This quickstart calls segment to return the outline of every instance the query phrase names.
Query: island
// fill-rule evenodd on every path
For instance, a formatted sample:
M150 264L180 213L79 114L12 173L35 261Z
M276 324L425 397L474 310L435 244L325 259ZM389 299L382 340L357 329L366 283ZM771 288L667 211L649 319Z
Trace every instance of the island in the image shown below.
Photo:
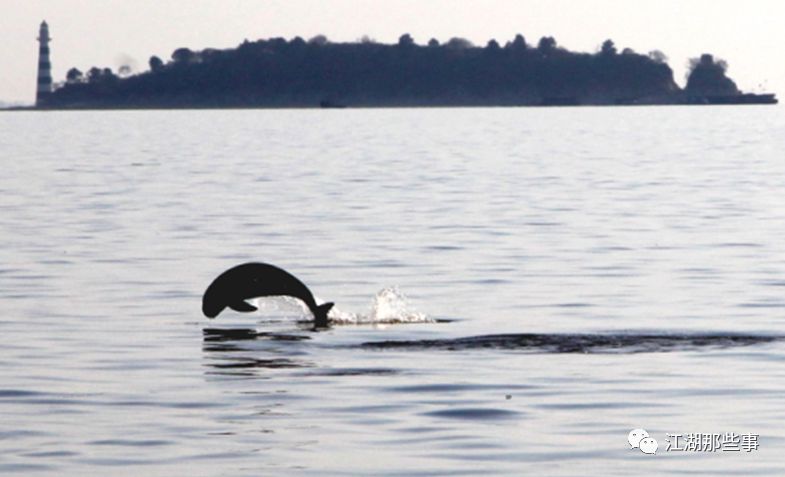
M104 108L248 108L319 107L323 108L372 107L515 106L776 104L775 95L743 93L727 75L727 63L706 53L692 61L686 87L680 88L664 54L656 50L643 55L628 48L619 51L612 40L605 41L595 53L573 52L559 46L553 37L543 37L533 46L520 34L503 46L494 39L481 48L462 38L453 38L443 44L434 39L421 46L407 33L394 44L382 44L367 38L348 43L333 43L321 34L309 40L276 38L242 42L237 48L193 50L179 47L167 62L156 56L149 58L149 70L135 74L95 66L84 73L74 67L68 71L66 80L40 101L37 107L55 109Z

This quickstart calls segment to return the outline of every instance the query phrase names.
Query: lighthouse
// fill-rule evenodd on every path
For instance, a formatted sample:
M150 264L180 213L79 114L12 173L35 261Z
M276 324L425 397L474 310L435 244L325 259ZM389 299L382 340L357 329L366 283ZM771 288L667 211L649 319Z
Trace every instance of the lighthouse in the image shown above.
M43 21L40 26L38 39L39 45L39 56L37 82L36 105L40 106L45 103L48 96L52 91L52 81L50 55L49 44L51 40L47 23Z

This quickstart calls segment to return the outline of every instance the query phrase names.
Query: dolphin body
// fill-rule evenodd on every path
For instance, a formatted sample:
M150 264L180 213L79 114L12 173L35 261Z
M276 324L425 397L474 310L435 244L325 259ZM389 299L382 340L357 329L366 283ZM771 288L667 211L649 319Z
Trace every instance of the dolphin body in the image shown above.
M311 292L299 279L282 269L272 265L263 263L246 263L234 267L222 273L210 284L203 295L202 308L204 315L213 319L227 307L239 312L250 312L258 310L244 300L251 298L270 296L290 296L300 299L307 305L314 317L315 328L323 328L328 327L328 319L327 314L334 304L330 302L318 306Z

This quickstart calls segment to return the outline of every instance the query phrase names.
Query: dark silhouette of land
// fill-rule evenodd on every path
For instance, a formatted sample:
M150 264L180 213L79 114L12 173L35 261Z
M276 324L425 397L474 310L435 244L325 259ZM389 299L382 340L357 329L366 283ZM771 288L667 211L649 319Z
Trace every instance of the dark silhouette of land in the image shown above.
M297 298L304 302L313 314L315 328L324 328L328 326L328 312L333 307L333 303L328 303L317 305L312 293L300 280L284 270L269 264L261 263L246 263L232 268L219 275L208 287L203 296L202 308L205 315L209 318L214 318L227 307L239 312L252 312L258 309L245 301L250 298L274 296L289 296Z
M66 82L54 91L43 106L51 108L178 108L277 107L478 106L662 104L720 104L775 103L774 95L743 95L726 73L727 64L708 55L694 60L686 88L682 90L675 82L666 57L657 50L643 55L626 48L620 52L611 40L605 41L597 53L572 52L558 46L553 37L544 37L535 45L530 45L521 34L503 46L491 39L485 47L475 47L466 39L454 38L443 44L433 40L421 47L406 33L393 45L364 40L354 43L331 43L322 35L306 41L298 37L290 41L280 38L243 43L235 49L193 51L187 48L176 49L168 62L154 56L149 59L149 71L124 77L107 68L92 68L85 73L73 68L67 74Z

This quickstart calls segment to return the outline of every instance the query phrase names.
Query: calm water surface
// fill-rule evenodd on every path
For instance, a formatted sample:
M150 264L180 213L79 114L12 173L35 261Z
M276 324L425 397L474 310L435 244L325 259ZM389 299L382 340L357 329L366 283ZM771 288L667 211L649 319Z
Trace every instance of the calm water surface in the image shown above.
M785 116L782 107L475 109L0 113L0 334L0 474L7 475L602 475L663 474L780 476L785 472L785 316ZM276 263L301 277L321 299L337 302L336 319L352 323L314 334L297 323L308 316L290 302L267 300L257 314L224 313L212 322L201 315L201 293L226 268L250 260ZM750 452L666 452L666 434L727 433L759 435L759 448ZM627 433L644 427L661 446L654 456L628 448ZM562 334L590 335L561 347ZM741 343L726 338L729 334L751 337ZM715 336L692 341L694 333Z

